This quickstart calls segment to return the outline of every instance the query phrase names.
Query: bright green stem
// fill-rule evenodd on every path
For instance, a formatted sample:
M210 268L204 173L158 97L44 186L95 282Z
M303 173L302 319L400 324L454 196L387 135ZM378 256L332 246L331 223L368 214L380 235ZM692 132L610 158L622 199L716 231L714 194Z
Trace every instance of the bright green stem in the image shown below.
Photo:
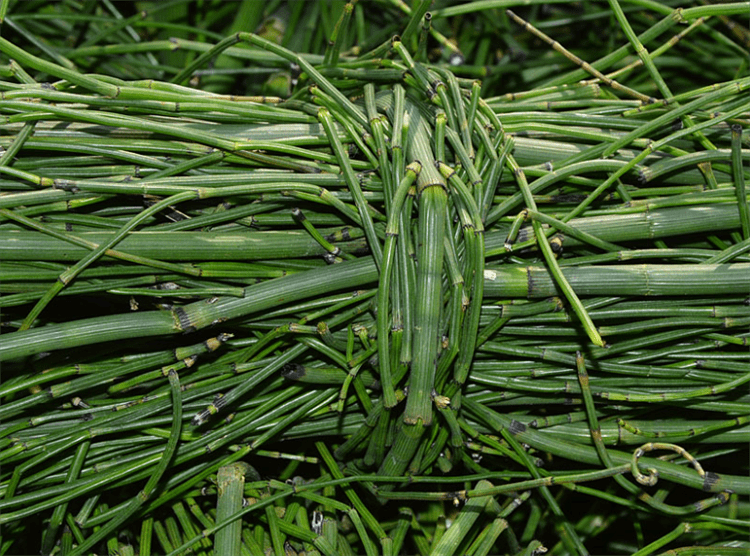
M146 485L122 512L89 537L72 552L70 556L80 556L87 553L92 547L114 532L119 530L120 526L133 516L138 510L150 497L154 490L161 480L164 473L169 465L176 450L180 438L182 423L182 398L179 377L176 371L170 370L168 375L171 391L173 405L172 412L172 424L168 441L161 458Z
M342 40L346 37L346 34L354 7L353 2L347 2L344 7L341 15L335 26L328 43L324 58L324 65L336 66L338 64Z
M609 3L617 20L628 39L633 46L640 59L665 100L672 101L674 106L679 106L679 103L674 102L674 97L667 85L659 73L649 52L639 40L629 23L624 13L617 0L609 0ZM697 132L696 137L703 147L708 150L712 150L716 148L701 132ZM688 128L694 125L691 117L687 114L682 117L683 124Z
M169 311L151 311L115 315L82 320L6 334L0 347L0 360L22 357L43 351L94 344L104 341L173 334L205 328L215 323L276 307L281 303L313 298L342 289L354 289L377 280L377 271L371 258L364 257L357 260L312 270L248 286L243 298L222 297L215 301L200 301Z
M745 179L743 170L742 155L742 127L738 124L732 125L732 140L731 144L732 154L732 171L735 184L735 190L739 212L743 240L750 238L750 220L748 204L745 187Z
M402 475L419 448L421 440L426 428L420 424L412 425L404 423L398 431L393 445L385 458L378 471L378 475L385 476L397 476ZM388 486L383 489L387 490Z
M361 108L355 105L337 88L333 85L305 59L287 49L257 35L249 33L239 33L238 36L242 40L274 53L291 62L298 64L309 77L313 81L328 94L335 98L342 108L360 124L369 130L369 123Z
M184 192L158 202L140 213L128 222L107 241L101 244L82 259L75 265L67 269L37 303L24 320L18 331L28 330L41 312L54 297L69 283L85 269L98 259L109 249L113 247L127 235L133 228L152 215L171 205L196 197L196 193Z
M585 308L561 270L549 241L543 231L540 223L536 219L532 223L540 250L557 285L563 293L581 322L592 343L598 346L604 346L604 342ZM513 171L527 207L531 210L536 211L536 205L522 169L518 166L513 157L509 154L507 158L509 166Z
M434 548L432 553L444 556L450 556L454 554L463 540L469 533L472 527L482 512L492 499L492 496L481 496L469 499L453 521L452 525L445 533ZM476 490L488 489L493 487L492 483L486 480L480 480L476 485Z
M73 70L47 61L30 54L4 38L0 37L0 50L10 58L16 61L22 65L31 67L41 72L50 74L50 75L67 80L74 84L107 97L117 97L119 90L117 86L109 84Z
M33 134L36 121L31 121L24 124L24 125L8 147L0 156L0 166L6 166L10 165L17 154L22 148L26 142Z
M417 260L418 265L416 282L417 286L414 313L413 359L404 418L405 423L428 425L432 420L432 391L434 386L437 363L442 309L442 286L444 239L448 198L445 181L435 166L436 162L432 153L427 122L415 104L407 102L410 125L407 152L408 158L419 161L423 168L417 179L417 191L419 199L418 246Z
M448 181L459 205L463 207L462 227L465 241L466 259L467 259L464 279L467 294L470 300L468 306L460 339L459 353L454 372L455 381L459 384L463 384L467 378L475 350L477 336L483 296L484 278L484 230L479 209L472 194L464 183L452 169L444 164L438 163L439 170Z
M581 295L592 296L630 295L643 296L677 296L742 295L750 291L750 263L734 263L730 264L652 264L598 265L575 267L567 267L562 271L566 279ZM485 272L485 297L490 298L524 297L539 298L559 295L558 285L550 270L541 266L504 266L488 268Z
M389 330L391 322L389 311L390 283L395 257L401 211L410 187L421 171L421 166L417 161L407 166L407 172L396 191L392 204L386 231L386 239L378 289L379 289L377 318L378 335L377 333L379 365L384 404L387 409L396 406L395 386L392 381L390 355Z
M223 521L243 508L243 500L245 477L248 473L252 473L250 465L244 462L236 462L222 467L218 470L217 477L218 496L216 516L216 521ZM234 556L241 553L242 533L243 521L238 519L216 532L215 538L214 551L215 556Z
M341 487L352 504L370 530L384 543L388 537L381 525L368 509L351 485L342 482ZM329 469L334 479L344 479L344 475L328 449L323 442L316 442L316 447Z
M53 512L49 525L44 533L41 554L50 554L54 547L56 541L57 533L67 511L68 503L64 502L57 506ZM89 450L91 442L87 440L78 445L66 478L66 483L70 483L78 479L80 473Z
M415 317L414 354L404 419L405 423L428 425L432 422L432 403L431 396L434 385L438 351L442 302L442 276L445 224L445 212L447 208L447 194L442 183L430 183L421 185L419 193L419 238L416 313Z
M334 149L348 186L357 206L369 245L376 263L380 267L382 259L382 247L376 233L372 219L368 210L368 206L363 194L357 177L354 173L349 158L342 145L334 125L334 120L329 111L322 107L318 113L318 117L323 125L332 147Z

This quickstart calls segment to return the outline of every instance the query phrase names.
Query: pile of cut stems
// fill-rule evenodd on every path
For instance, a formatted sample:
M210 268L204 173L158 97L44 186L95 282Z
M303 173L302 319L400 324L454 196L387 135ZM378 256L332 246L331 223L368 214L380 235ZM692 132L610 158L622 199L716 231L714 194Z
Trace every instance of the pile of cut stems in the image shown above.
M27 2L0 0L0 363L0 554L368 554L745 554L749 547L750 341L750 80L750 4L653 3L415 2L254 2ZM593 23L608 32L592 37L580 30ZM507 51L489 52L497 40Z

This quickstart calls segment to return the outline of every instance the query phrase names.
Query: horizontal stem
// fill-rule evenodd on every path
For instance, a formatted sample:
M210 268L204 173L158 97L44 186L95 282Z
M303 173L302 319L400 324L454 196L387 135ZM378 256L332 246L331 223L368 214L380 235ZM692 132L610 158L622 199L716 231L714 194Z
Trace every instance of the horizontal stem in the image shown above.
M750 289L750 262L718 265L689 264L681 265L645 264L612 266L608 265L581 267L562 267L562 273L580 295L594 296L619 295L660 296L679 296L692 295L697 296L733 294L745 296ZM555 282L547 269L539 266L520 266L490 268L485 270L485 297L519 297L538 298L559 295Z

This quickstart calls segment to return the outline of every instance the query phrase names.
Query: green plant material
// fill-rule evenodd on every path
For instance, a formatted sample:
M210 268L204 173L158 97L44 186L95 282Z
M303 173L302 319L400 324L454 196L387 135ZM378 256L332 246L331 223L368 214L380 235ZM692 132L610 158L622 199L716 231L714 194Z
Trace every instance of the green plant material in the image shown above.
M619 266L576 267L566 268L563 272L581 292L591 295L639 295L643 296L664 295L675 296L716 292L740 294L747 291L749 276L744 262L726 265L654 265L634 265L630 268ZM540 267L511 267L486 270L486 296L491 297L546 297L557 294L557 290L550 272ZM715 282L711 279L718 272L722 273L722 282ZM679 280L674 280L675 269L679 269Z
M747 191L750 66L747 2L705 4L480 1L288 2L63 2L0 0L0 308L0 398L0 554L453 554L745 553L750 512L747 456L750 241Z
M469 500L461 509L451 526L432 550L436 553L450 555L454 554L458 548L458 546L466 536L479 515L492 500L490 497L477 497ZM477 482L476 489L487 489L493 486L489 481L484 480Z
M247 475L255 475L255 479L259 478L250 465L244 462L238 462L220 468L217 475L218 500L217 505L216 520L222 521L242 508L245 477ZM215 544L215 553L219 555L238 554L240 550L242 537L242 521L236 521L216 533Z

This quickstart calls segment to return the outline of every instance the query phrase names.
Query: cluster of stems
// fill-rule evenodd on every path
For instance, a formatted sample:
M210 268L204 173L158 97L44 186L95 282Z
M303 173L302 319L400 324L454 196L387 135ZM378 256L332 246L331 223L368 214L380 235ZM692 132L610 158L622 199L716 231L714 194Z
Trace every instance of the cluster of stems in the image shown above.
M0 556L29 546L25 522L43 530L36 552L77 556L106 548L113 554L287 554L539 554L586 554L602 526L575 515L575 501L590 500L612 520L656 515L673 530L657 538L617 545L644 556L690 533L727 555L750 523L748 464L750 304L750 130L749 31L732 23L744 3L657 9L663 18L655 23L617 0L585 17L610 15L625 41L604 56L586 60L559 43L560 21L548 32L483 0L430 10L429 0L390 3L409 20L366 50L365 7L349 1L334 16L325 2L312 4L327 39L317 54L314 29L303 38L234 26L223 36L146 42L136 30L147 12L125 17L104 0L118 38L108 43L96 19L70 14L72 44L58 49L31 38L50 24L51 13L0 0L0 319L0 528ZM509 43L529 32L575 70L549 77L547 67L528 65L547 80L508 95L475 80L491 65L468 63L441 23L477 12L506 27ZM740 68L717 67L713 86L688 86L663 58L699 32L741 61ZM224 77L242 72L243 59L266 71L277 95L238 95L223 89ZM265 12L253 1L240 3L245 26ZM158 64L156 53L174 49L178 65ZM426 44L439 44L448 60L433 58ZM472 49L481 61L489 47L479 39ZM711 20L734 24L735 40ZM301 3L291 3L291 17L301 17Z

